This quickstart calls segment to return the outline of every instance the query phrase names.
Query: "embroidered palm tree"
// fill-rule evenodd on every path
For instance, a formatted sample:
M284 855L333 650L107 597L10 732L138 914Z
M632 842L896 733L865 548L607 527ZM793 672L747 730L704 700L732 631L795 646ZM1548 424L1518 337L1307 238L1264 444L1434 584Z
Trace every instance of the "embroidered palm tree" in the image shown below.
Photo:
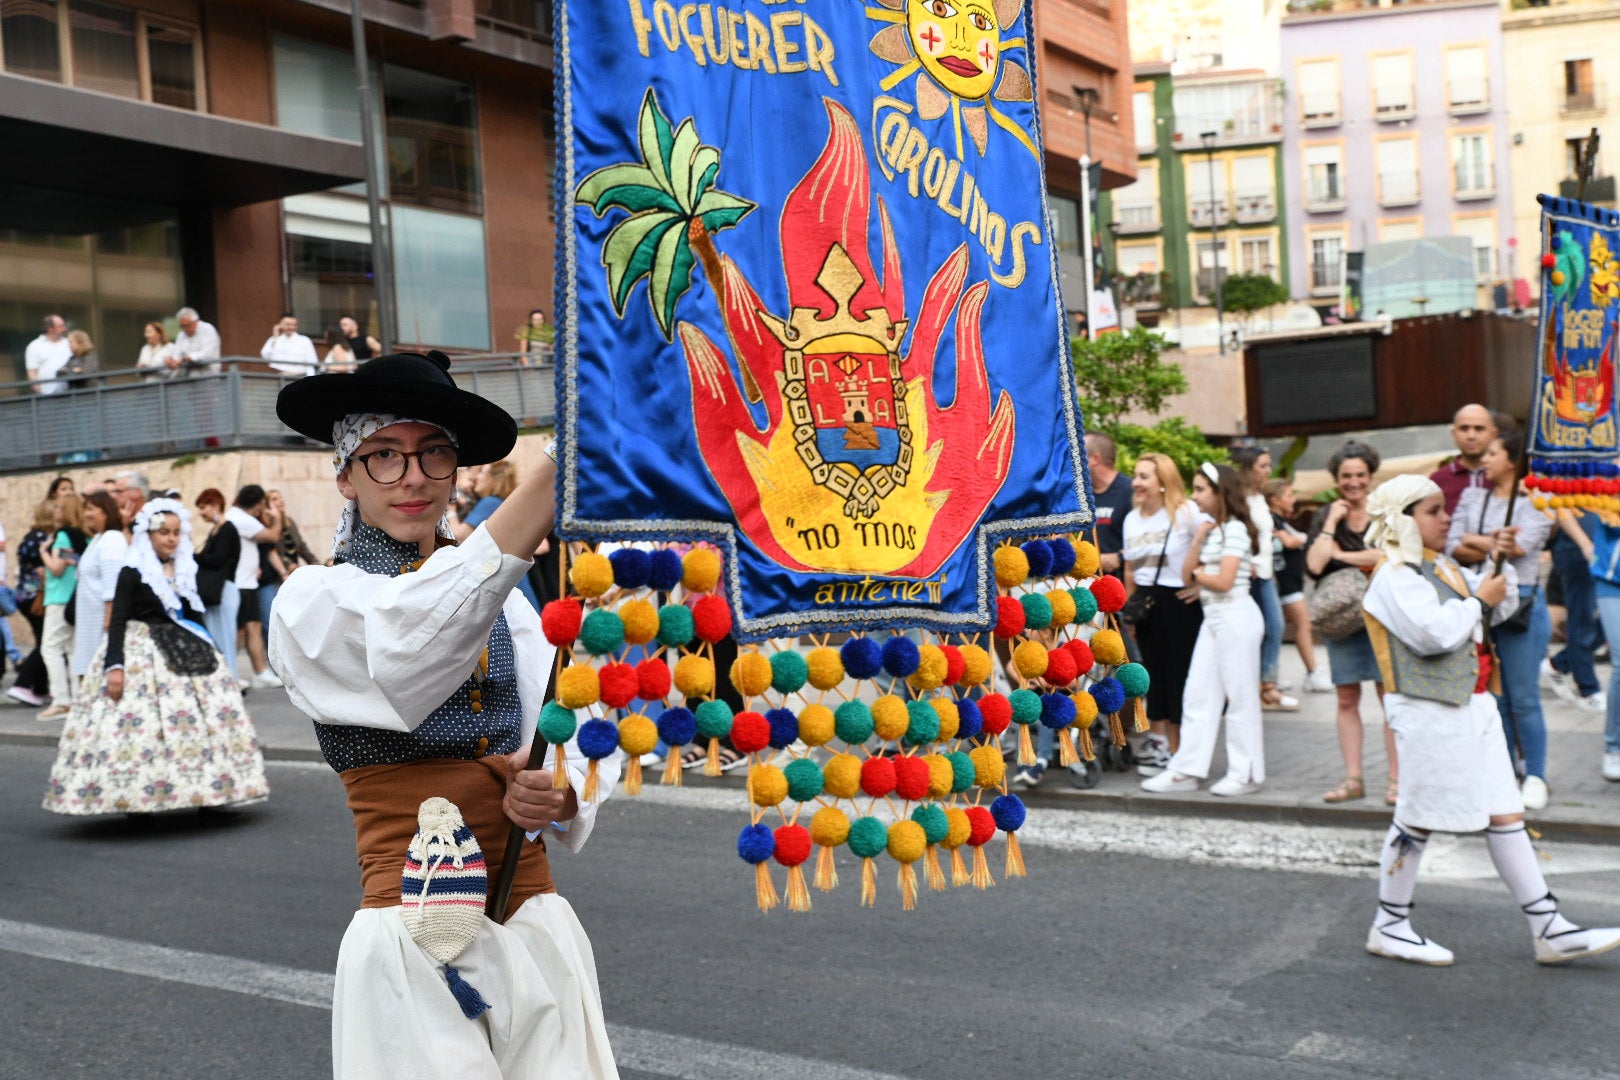
M649 300L665 340L673 340L674 317L679 300L690 287L694 260L701 259L717 293L723 286L719 259L711 235L734 226L757 205L713 186L720 167L720 150L702 143L690 116L673 128L650 87L643 98L638 124L638 139L641 161L611 165L593 172L578 185L575 202L589 206L599 218L615 207L630 213L609 232L601 255L616 313L622 318L633 288L644 277L648 280Z

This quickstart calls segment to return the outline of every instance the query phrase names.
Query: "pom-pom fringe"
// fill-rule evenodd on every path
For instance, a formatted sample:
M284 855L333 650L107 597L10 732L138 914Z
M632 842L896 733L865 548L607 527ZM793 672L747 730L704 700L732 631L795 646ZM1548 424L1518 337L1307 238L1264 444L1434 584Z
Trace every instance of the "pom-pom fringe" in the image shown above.
M478 990L461 978L456 968L447 964L444 968L445 975L450 991L460 1006L465 1017L475 1019L491 1007L481 996Z
M1030 725L1019 724L1017 742L1017 761L1020 766L1028 766L1036 763L1036 757L1030 733Z
M931 891L943 891L948 887L945 878L940 862L937 846L930 845L927 850L925 863L928 885Z
M876 900L876 892L875 869L874 861L870 858L865 858L862 863L862 891L861 902L862 906L875 906Z
M823 846L819 852L813 882L815 888L824 892L830 892L838 886L838 878L834 856L832 847Z
M1080 727L1080 747L1081 755L1086 762L1095 761L1096 757L1095 749L1089 726Z
M1110 738L1113 745L1117 748L1122 748L1128 744L1122 721L1117 712L1109 715Z
M767 864L762 862L756 864L756 898L759 909L763 912L768 912L777 906L780 900L771 877Z
M641 763L638 755L630 755L626 766L625 783L625 793L630 796L635 796L640 794L643 780Z
M951 851L952 879L953 886L960 887L970 884L971 878L959 847Z
M996 884L991 876L984 847L981 845L974 848L973 868L971 879L973 885L978 888L986 889Z
M788 871L786 891L786 907L790 912L803 913L811 911L811 899L805 879L802 865L794 865Z
M1058 730L1058 760L1060 765L1066 768L1077 764L1078 758L1071 729L1066 727Z
M916 908L918 885L914 864L904 863L899 866L898 881L902 899L902 906L904 911L912 911Z
M1136 733L1140 734L1149 731L1149 723L1142 698L1132 699L1131 707L1133 720L1133 726Z
M1005 875L1009 879L1015 877L1028 877L1020 847L1015 833L1009 832L1007 836Z
M579 799L587 803L594 801L597 797L599 786L599 762L595 759L591 759L588 766L585 783Z
M669 746L667 753L666 763L661 779L661 784L669 786L682 786L682 766L680 748L676 746Z
M556 759L553 777L553 785L556 789L565 791L571 787L571 780L565 766L565 746L559 743L555 745Z
M712 778L721 776L722 772L719 757L719 737L711 737L708 744L707 753L704 768L704 775Z

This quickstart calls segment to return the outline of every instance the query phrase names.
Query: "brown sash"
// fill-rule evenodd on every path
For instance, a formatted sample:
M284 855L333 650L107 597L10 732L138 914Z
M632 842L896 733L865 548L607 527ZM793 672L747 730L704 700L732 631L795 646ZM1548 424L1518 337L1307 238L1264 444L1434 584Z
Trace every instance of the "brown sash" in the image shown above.
M455 803L483 849L491 884L497 880L506 849L510 823L502 808L507 778L505 757L493 755L478 760L428 759L399 764L362 767L341 773L356 826L358 860L362 873L363 909L400 905L401 879L409 843L417 828L417 809L425 799L438 795ZM530 895L555 892L543 839L525 845L513 888L508 912L513 914Z

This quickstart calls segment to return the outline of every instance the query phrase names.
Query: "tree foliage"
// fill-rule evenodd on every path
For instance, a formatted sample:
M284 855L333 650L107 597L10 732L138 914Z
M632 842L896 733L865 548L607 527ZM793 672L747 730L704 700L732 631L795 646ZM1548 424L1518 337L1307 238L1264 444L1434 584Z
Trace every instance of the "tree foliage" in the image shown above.
M1083 337L1071 339L1073 369L1086 429L1109 434L1118 447L1117 468L1129 472L1142 453L1159 452L1172 458L1186 478L1204 461L1225 461L1225 452L1212 446L1198 429L1180 416L1165 416L1148 425L1125 419L1130 416L1162 414L1172 396L1188 391L1187 380L1179 365L1161 358L1168 341L1162 336L1139 326L1125 333L1106 334L1091 342Z
M1289 290L1265 274L1248 273L1226 276L1222 282L1222 307L1224 311L1247 318L1253 314L1289 300L1290 296Z

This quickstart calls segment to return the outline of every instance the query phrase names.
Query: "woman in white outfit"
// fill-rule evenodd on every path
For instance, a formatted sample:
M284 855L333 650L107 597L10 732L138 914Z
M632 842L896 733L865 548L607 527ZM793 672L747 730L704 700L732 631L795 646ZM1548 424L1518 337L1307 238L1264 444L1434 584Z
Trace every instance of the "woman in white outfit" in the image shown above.
M84 512L85 528L91 539L78 564L75 604L74 648L69 661L74 680L83 680L89 671L97 650L106 635L118 579L129 552L122 514L116 500L107 492L95 492L85 497ZM86 684L82 692L87 695L100 692L100 685Z
M1415 931L1410 920L1419 867L1428 837L1435 831L1466 833L1484 831L1494 866L1529 921L1536 961L1550 965L1620 947L1620 929L1580 929L1564 917L1548 889L1524 823L1524 808L1491 689L1493 664L1484 625L1510 616L1520 601L1514 568L1506 563L1504 573L1467 571L1443 554L1449 521L1440 487L1425 477L1401 476L1382 484L1368 501L1368 546L1383 554L1363 600L1368 630L1386 690L1385 709L1398 746L1402 770L1398 801L1383 849L1378 880L1378 908L1365 945L1374 955L1434 966L1451 965L1453 953ZM1498 529L1481 571L1491 570L1497 554L1511 555L1516 543L1511 529Z
M1231 468L1204 463L1193 480L1193 500L1205 516L1183 570L1187 582L1199 588L1204 617L1187 675L1180 746L1164 771L1141 784L1150 792L1191 792L1208 776L1224 710L1226 726L1227 773L1209 789L1214 796L1238 796L1256 793L1265 779L1260 690L1256 677L1265 622L1249 591L1250 569L1258 548L1256 530L1248 518L1244 484Z

